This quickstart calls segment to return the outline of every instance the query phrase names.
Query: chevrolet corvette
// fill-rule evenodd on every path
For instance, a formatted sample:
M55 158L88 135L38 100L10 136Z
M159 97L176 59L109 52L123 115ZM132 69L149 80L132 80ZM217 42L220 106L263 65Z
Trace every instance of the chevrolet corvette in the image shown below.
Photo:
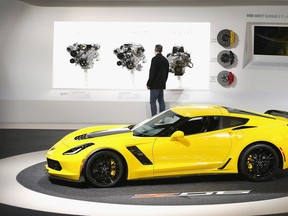
M47 163L45 167L49 178L57 178L72 181L84 181L96 187L112 187L129 180L160 178L168 178L198 174L239 174L251 181L267 181L275 178L275 174L288 168L288 113L284 111L270 110L264 113L254 112L214 105L186 105L172 108L161 113L136 125L119 125L95 126L77 130L67 135L49 149L46 155Z

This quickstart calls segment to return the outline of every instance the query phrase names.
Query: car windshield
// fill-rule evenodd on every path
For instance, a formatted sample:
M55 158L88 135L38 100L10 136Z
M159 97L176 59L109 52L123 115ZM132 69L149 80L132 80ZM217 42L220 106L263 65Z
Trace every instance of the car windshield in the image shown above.
M132 128L133 134L135 136L144 136L151 137L156 136L161 134L168 129L169 129L178 122L185 118L175 113L170 110L167 110L155 116L140 123L136 125Z

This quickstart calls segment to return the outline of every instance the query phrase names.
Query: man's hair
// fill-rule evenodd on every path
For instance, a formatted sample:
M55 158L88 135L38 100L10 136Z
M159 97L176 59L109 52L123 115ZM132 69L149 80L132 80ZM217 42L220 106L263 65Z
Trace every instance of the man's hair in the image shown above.
M161 53L163 49L162 45L158 44L155 46L155 51Z

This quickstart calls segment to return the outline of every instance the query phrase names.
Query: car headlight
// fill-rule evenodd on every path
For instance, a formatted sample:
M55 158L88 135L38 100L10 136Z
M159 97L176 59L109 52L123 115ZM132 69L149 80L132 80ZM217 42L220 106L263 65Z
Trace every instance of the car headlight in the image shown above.
M88 144L84 144L73 148L63 153L63 155L71 155L76 154L90 146L94 145L94 143L86 143Z

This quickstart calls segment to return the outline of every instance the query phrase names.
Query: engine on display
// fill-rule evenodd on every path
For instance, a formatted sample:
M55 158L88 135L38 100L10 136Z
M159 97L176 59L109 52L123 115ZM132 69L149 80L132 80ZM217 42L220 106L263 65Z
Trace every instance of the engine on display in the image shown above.
M66 48L67 52L69 52L72 58L70 59L70 63L73 64L78 65L83 69L89 69L93 68L94 62L99 60L99 54L98 50L100 49L100 45L96 44L86 44L80 43L82 44L75 43L71 46L69 46Z
M118 58L117 65L120 66L125 67L129 70L136 70L141 71L142 67L142 63L144 63L146 62L146 58L145 53L144 55L145 50L143 46L139 44L129 43L119 46L121 47L114 50L114 53L117 57Z
M183 75L185 72L186 67L192 68L193 66L193 64L190 57L190 54L184 51L184 47L182 46L173 46L172 53L167 54L167 57L170 65L169 66L169 72L174 73L174 75L179 76L183 76Z

